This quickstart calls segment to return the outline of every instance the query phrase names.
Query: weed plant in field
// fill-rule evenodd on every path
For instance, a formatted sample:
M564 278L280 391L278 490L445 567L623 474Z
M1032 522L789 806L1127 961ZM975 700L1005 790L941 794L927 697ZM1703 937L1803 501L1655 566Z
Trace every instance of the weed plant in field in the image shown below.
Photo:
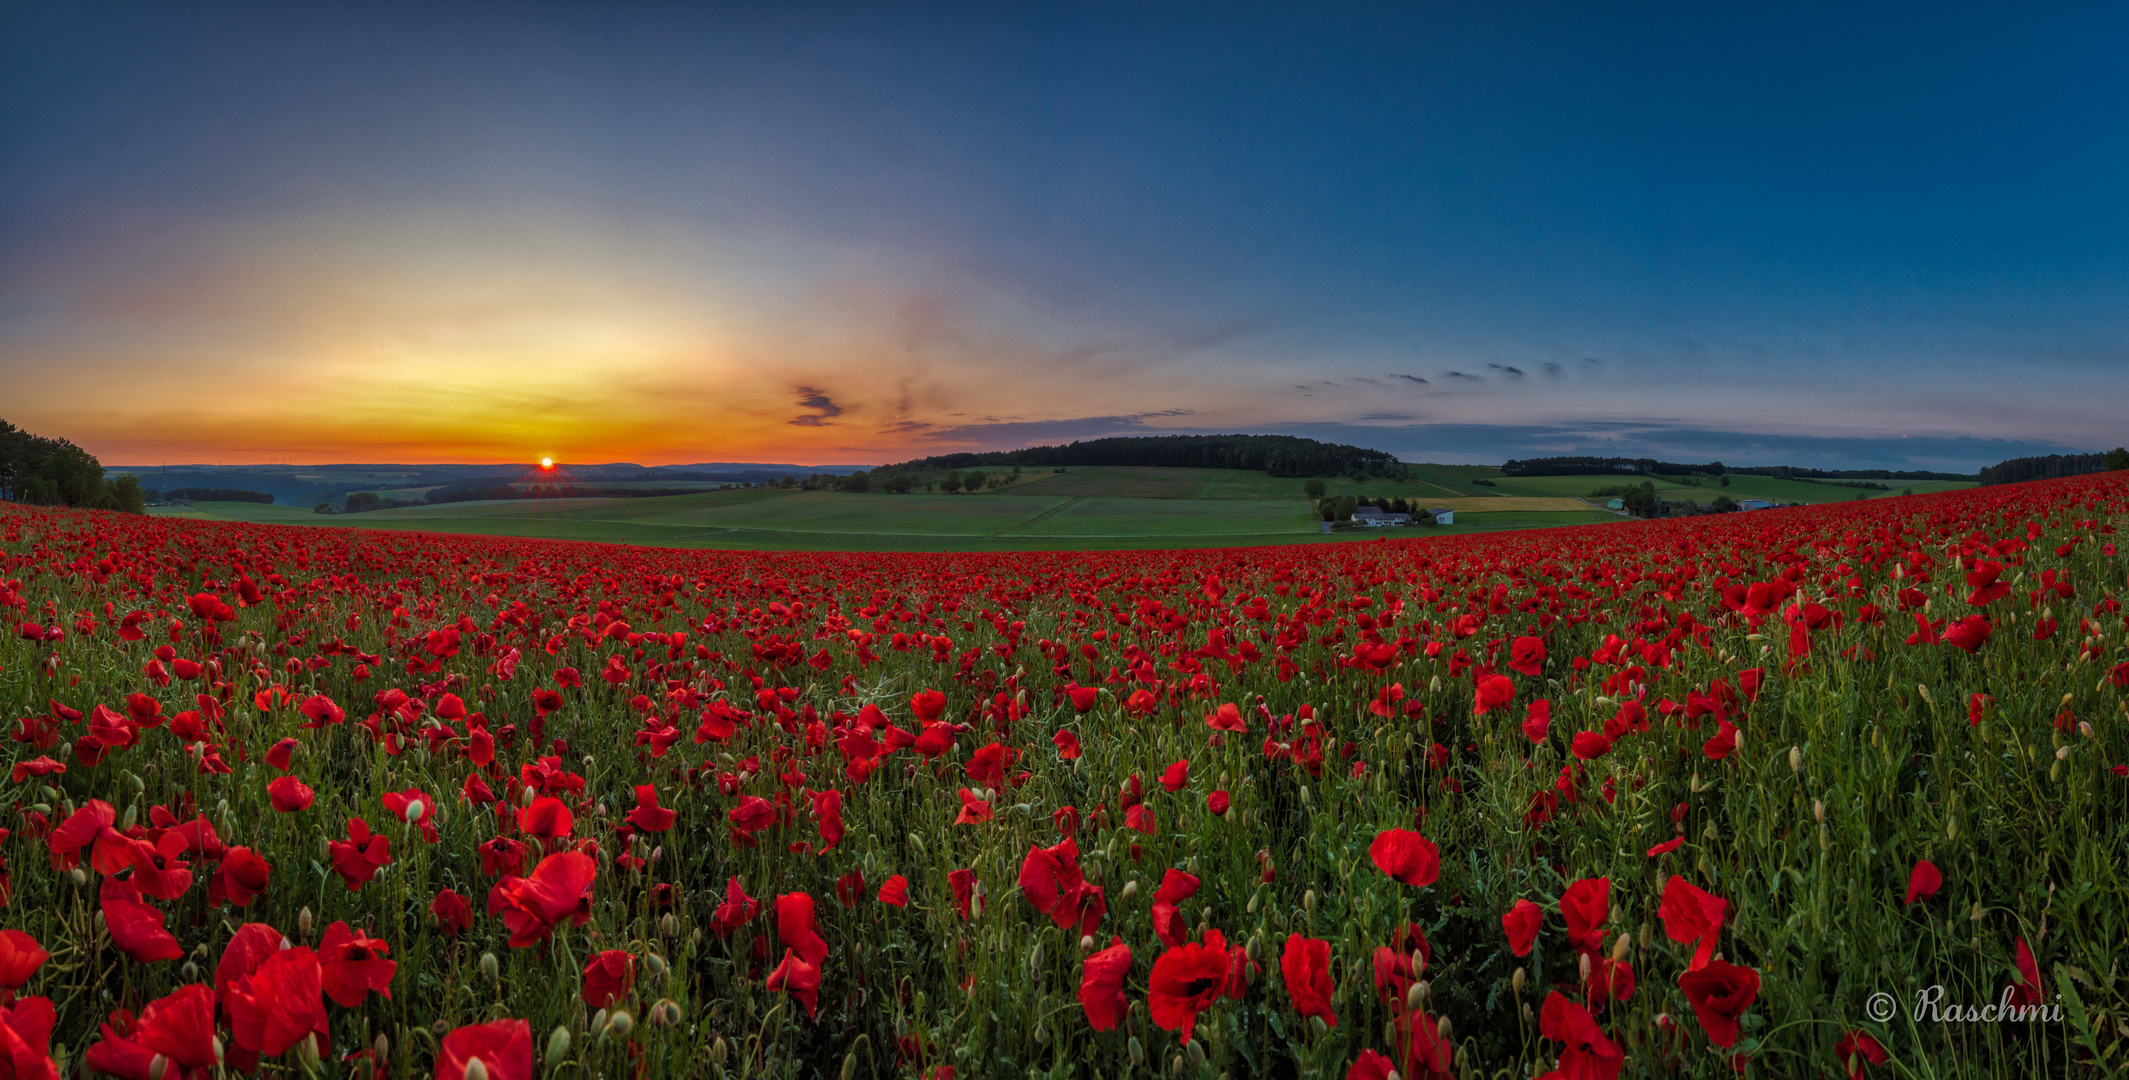
M488 537L404 536L0 506L0 697L13 735L0 922L0 1053L15 1076L205 1077L211 1075L770 1077L2100 1076L2121 1068L2129 790L2121 479L2097 477L1621 527L1259 549L961 555L693 552Z

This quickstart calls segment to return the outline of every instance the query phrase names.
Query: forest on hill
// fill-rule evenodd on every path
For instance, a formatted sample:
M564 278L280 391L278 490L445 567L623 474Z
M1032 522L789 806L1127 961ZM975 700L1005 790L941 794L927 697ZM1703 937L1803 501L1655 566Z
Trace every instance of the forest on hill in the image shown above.
M1220 468L1260 471L1276 476L1326 476L1359 473L1382 476L1402 468L1395 455L1382 451L1286 435L1215 435L1120 436L1004 451L954 453L927 457L884 467L875 472L923 472L996 466L1047 467L1095 466Z

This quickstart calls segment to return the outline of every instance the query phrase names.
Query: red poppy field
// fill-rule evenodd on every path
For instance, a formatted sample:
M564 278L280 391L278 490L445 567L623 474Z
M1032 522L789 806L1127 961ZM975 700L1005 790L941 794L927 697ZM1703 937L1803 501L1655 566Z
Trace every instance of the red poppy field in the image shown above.
M2117 961L2129 911L2129 662L2118 537L2129 487L2118 475L1626 526L1317 547L1049 554L754 554L194 522L0 506L0 695L13 755L0 847L0 1071L9 1076L698 1077L2067 1076L2119 1069L2129 998Z

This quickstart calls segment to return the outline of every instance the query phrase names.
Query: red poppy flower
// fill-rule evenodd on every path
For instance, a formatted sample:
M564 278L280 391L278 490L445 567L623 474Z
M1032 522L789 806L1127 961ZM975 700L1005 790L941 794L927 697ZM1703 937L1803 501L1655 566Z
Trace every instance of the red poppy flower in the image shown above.
M284 813L300 811L309 807L314 799L314 790L293 775L284 775L268 783L267 790L274 809Z
M787 948L782 961L767 978L766 987L772 992L788 992L798 999L805 1008L810 1020L816 1016L821 975L818 966L808 963L793 950Z
M1363 1048L1358 1057L1348 1069L1345 1080L1385 1080L1395 1074L1395 1062L1370 1048Z
M1281 973L1297 1013L1304 1017L1322 1017L1328 1027L1336 1028L1338 1020L1330 1005L1334 990L1329 969L1329 942L1295 933L1287 938L1281 957Z
M1052 740L1058 751L1059 759L1064 760L1071 760L1081 757L1082 750L1079 738L1075 733L1069 730L1059 730L1053 735Z
M1682 877L1674 875L1667 881L1659 907L1659 915L1663 921L1667 937L1676 942L1698 942L1696 951L1688 966L1689 970L1696 970L1707 963L1712 955L1729 907L1726 901L1687 883Z
M509 943L513 948L530 946L546 939L564 919L581 926L590 916L590 896L597 866L591 857L570 849L544 858L527 878L507 877L491 888L487 904L490 915L500 914L512 935Z
M117 817L115 807L101 800L90 799L47 835L47 846L55 869L66 870L80 866L82 849L89 849L91 868L102 874L115 874L134 863L132 841L112 827Z
M1873 1065L1884 1065L1888 1059L1888 1053L1874 1038L1860 1031L1848 1031L1836 1043L1836 1060L1842 1063L1851 1080L1860 1080L1864 1073L1863 1066L1866 1061Z
M205 984L191 984L147 1004L137 1020L130 1040L151 1053L159 1055L183 1071L199 1070L203 1073L217 1064L215 1049L214 992Z
M239 846L228 849L220 863L219 872L210 891L210 905L225 898L239 908L248 907L267 886L271 869L269 864L247 847Z
M149 963L180 958L185 952L165 928L165 913L141 901L138 886L115 877L105 877L101 886L100 907L113 942L135 963Z
M592 955L583 972L582 997L586 1006L593 1009L602 1009L628 996L632 991L635 979L635 956L624 950L606 950Z
M1513 682L1507 675L1490 674L1477 678L1475 686L1474 716L1483 715L1494 708L1506 706L1513 700L1515 691Z
M1396 880L1413 887L1426 887L1438 880L1440 864L1438 849L1435 844L1416 832L1400 828L1391 828L1378 834L1369 849L1370 858L1380 871Z
M542 796L518 811L517 820L520 830L530 837L543 840L567 837L573 830L573 816L568 808L560 799L549 796Z
M342 1007L352 1008L360 1005L371 991L379 992L387 1001L391 999L390 983L396 970L396 962L383 958L391 951L386 943L349 928L345 922L335 921L325 932L319 951L324 992Z
M49 1053L49 1037L57 1019L56 1010L48 998L34 997L24 999L0 1011L0 1067L5 1067L11 1080L60 1080L60 1073Z
M891 875L884 883L879 890L876 898L880 903L903 908L907 905L907 879L902 875Z
M1206 725L1214 730L1247 733L1248 725L1238 705L1231 703L1223 703L1213 713L1206 715Z
M1179 1031L1179 1043L1187 1044L1192 1039L1196 1015L1208 1008L1224 993L1239 997L1241 988L1231 978L1232 961L1223 935L1218 930L1207 930L1203 943L1188 943L1170 948L1155 961L1149 982L1148 1005L1153 1022L1162 1029Z
M1566 924L1570 945L1579 951L1595 954L1602 952L1603 927L1609 916L1608 902L1610 883L1608 878L1579 880L1569 885L1560 898L1561 913Z
M957 869L949 873L948 882L960 917L964 920L969 919L976 878L972 869Z
M1157 821L1150 807L1142 803L1132 805L1126 809L1124 823L1126 828L1141 832L1148 836L1157 835Z
M1505 931L1509 939L1512 951L1518 957L1529 955L1534 941L1542 925L1544 914L1542 907L1526 899L1519 899L1501 919Z
M1756 999L1761 979L1755 970L1719 960L1710 960L1704 966L1681 973L1678 981L1703 1029L1714 1044L1727 1048L1734 1045L1739 1036L1738 1018Z
M752 920L761 911L761 903L745 894L737 875L728 879L725 901L716 908L710 920L710 928L720 937L727 937L739 927Z
M1985 616L1975 614L1951 623L1942 630L1941 640L1953 645L1970 654L1974 653L1985 644L1993 629Z
M1077 712L1084 713L1092 709L1098 701L1099 690L1095 687L1073 686L1067 689L1067 695L1073 707Z
M810 894L800 892L780 895L775 902L775 915L780 940L808 963L817 966L823 962L827 954L827 945L817 932L814 905Z
M774 805L756 796L744 796L738 805L728 812L728 820L740 833L750 835L772 824L776 818Z
M439 891L433 900L430 909L440 931L447 936L457 936L472 926L473 914L470 903L465 897L448 888Z
M306 947L280 949L263 958L253 970L229 982L224 1000L235 1045L255 1057L277 1057L316 1032L322 1046L328 1025L321 997L321 966L316 955Z
M813 812L818 818L817 827L823 842L819 852L823 854L838 847L845 834L845 829L841 813L843 794L838 790L831 789L813 793L811 797Z
M1612 741L1600 732L1584 731L1576 734L1572 741L1572 751L1575 757L1584 760L1592 760L1602 757L1611 749Z
M1215 790L1207 797L1207 809L1213 816L1221 816L1226 814L1231 804L1230 794L1224 790Z
M1551 720L1549 700L1539 699L1531 702L1527 708L1527 715L1521 730L1534 745L1543 744L1547 737Z
M958 792L961 803L961 811L954 824L976 824L988 822L993 819L993 810L989 802L978 798L967 788L960 788Z
M2017 942L2015 968L2018 978L2005 988L2011 1006L2020 1008L2041 1006L2045 1000L2044 988L2035 958L2025 939L2021 937Z
M1172 793L1181 789L1187 783L1189 767L1188 759L1176 761L1163 772L1159 781L1164 790Z
M481 858L482 872L491 876L506 877L521 875L524 864L524 847L518 841L504 837L495 837L479 846L478 851Z
M927 723L939 720L945 710L947 700L944 694L936 690L925 689L912 696L910 704L913 713L918 719Z
M347 823L348 841L328 841L328 852L334 869L340 875L350 891L355 891L373 878L378 869L391 863L388 837L371 833L365 819L351 818Z
M1534 677L1541 675L1547 655L1546 647L1540 638L1525 636L1519 636L1512 641L1510 668L1524 675Z
M1674 851L1682 845L1684 839L1681 835L1668 841L1651 846L1644 854L1652 858Z
M1097 1031L1112 1030L1118 1025L1128 1009L1128 1003L1123 991L1123 984L1132 965L1132 952L1120 937L1112 937L1111 945L1088 955L1083 964L1083 973L1078 996L1090 1026Z
M5 1004L28 982L49 955L30 934L16 929L0 930L0 992L0 1004Z
M1942 875L1934 865L1926 860L1920 860L1915 865L1911 873L1910 883L1903 906L1910 906L1919 901L1926 902L1935 895L1942 885Z
M438 1051L435 1072L438 1077L463 1077L470 1062L479 1059L489 1080L532 1080L535 1074L530 1024L523 1019L506 1019L488 1023L468 1025L455 1029L444 1037Z
M636 827L648 832L664 832L671 828L677 815L674 810L661 808L658 804L655 786L648 784L634 786L638 806L626 815L627 820Z
M1587 1010L1554 991L1548 995L1540 1014L1540 1032L1545 1038L1562 1043L1558 1072L1563 1077L1593 1080L1616 1080L1624 1063L1623 1052L1605 1034Z
M1151 917L1156 936L1167 945L1178 946L1187 941L1188 929L1179 909L1180 902L1195 894L1200 886L1200 878L1171 867L1166 872L1152 900Z
M66 766L46 756L41 756L32 760L17 762L13 768L11 778L13 783L20 784L30 777L42 777L55 774L65 774Z

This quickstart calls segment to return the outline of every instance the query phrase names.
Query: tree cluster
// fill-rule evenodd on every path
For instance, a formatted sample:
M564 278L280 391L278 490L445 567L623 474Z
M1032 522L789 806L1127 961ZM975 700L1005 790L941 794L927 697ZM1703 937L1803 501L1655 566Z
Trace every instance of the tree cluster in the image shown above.
M92 454L66 440L37 436L0 419L0 501L37 505L58 505L139 513L144 512L145 496L137 478L128 474L106 480L104 468Z
M251 502L271 505L276 499L271 493L227 488L181 487L167 491L150 488L143 493L152 501L181 500L231 502Z
M885 471L929 472L987 467L1057 467L1086 466L1226 468L1265 472L1273 476L1384 475L1401 469L1396 457L1386 452L1292 436L1232 434L1219 435L1121 436L1003 451L938 455L884 467Z
M1990 485L2074 476L2103 471L2129 469L2129 449L2119 447L2107 453L2035 456L2006 460L1979 470L1981 484Z

